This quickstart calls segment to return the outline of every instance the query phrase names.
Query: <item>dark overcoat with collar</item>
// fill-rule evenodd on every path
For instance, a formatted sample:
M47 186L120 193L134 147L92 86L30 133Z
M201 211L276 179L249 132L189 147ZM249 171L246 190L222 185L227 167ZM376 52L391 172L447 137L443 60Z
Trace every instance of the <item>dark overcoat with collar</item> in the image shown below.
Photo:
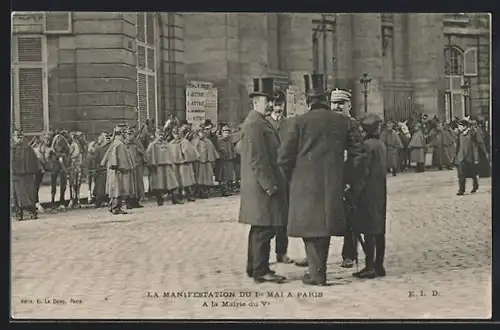
M278 133L263 115L255 111L251 110L242 125L240 146L241 158L241 171L240 204L239 223L257 226L286 226L288 204L286 196L286 182L283 174L277 163L280 140ZM274 186L278 188L277 192L270 197L266 192Z
M359 130L353 126L352 120L345 115L331 111L326 104L317 104L312 106L310 111L295 118L291 123L285 139L282 143L279 151L278 162L283 168L286 177L290 180L288 228L288 236L310 238L315 237L344 236L346 224L343 199L344 195L345 183L349 183L344 176L344 149L348 152L349 165L357 168L366 159L362 144L359 138Z

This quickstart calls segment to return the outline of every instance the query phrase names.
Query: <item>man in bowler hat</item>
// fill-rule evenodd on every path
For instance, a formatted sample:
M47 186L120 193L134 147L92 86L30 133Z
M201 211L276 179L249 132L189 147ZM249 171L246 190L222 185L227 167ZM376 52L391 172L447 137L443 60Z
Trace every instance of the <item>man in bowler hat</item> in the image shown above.
M239 223L247 224L251 226L248 239L247 275L254 278L256 283L267 282L283 283L287 278L277 275L269 267L269 257L272 239L278 230L286 225L288 205L286 194L286 181L277 163L277 155L280 142L278 133L265 117L272 111L273 93L273 81L271 77L262 79L253 79L254 91L249 95L252 101L253 109L248 114L242 125L241 136L241 178Z
M279 150L278 161L290 183L288 222L287 232L289 237L302 237L305 244L309 273L305 274L302 281L308 285L326 285L326 267L331 236L344 236L346 227L343 199L344 191L344 150L348 150L348 156L353 160L353 164L360 164L364 161L365 155L361 144L353 134L351 119L339 113L331 111L324 88L323 75L318 74L304 76L307 98L310 105L310 111L294 119Z

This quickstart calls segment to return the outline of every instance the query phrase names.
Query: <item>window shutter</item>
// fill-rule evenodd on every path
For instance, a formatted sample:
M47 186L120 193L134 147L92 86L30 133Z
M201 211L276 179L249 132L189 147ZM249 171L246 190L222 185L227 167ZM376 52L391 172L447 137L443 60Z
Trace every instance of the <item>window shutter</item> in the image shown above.
M155 76L148 75L150 76L147 77L148 81L147 91L148 97L148 118L155 118L156 114L156 81Z
M136 23L137 35L137 39L141 42L145 42L145 37L146 39L145 33L146 35L145 26L145 13L141 12L140 12L136 14Z
M154 45L155 43L154 18L154 14L152 13L147 13L146 18L146 43L150 45Z
M154 53L154 49L150 48L147 48L147 69L153 72L155 71L155 62Z
M41 37L17 37L17 63L35 62L39 62L38 63L42 62L43 57L42 54L42 42Z
M44 27L44 33L49 34L68 34L72 33L72 12L45 12L44 15L43 25Z
M147 79L146 75L142 73L138 73L138 118L140 123L143 123L147 117L148 106L147 105L148 101L147 96Z
M11 131L13 131L16 127L16 123L18 120L16 117L16 105L15 98L17 90L16 87L16 81L17 83L16 77L16 73L14 68L11 68Z
M43 91L44 87L43 80L43 68L24 68L20 67L18 71L19 77L19 93L20 125L22 130L26 133L31 133L42 132L44 129L44 112Z
M475 48L468 48L464 53L463 57L464 67L464 76L477 76L477 49Z
M461 92L462 88L461 89L462 83L462 77L460 76L451 76L450 79L450 90L454 92Z
M144 46L137 45L138 64L138 67L142 69L146 68L146 50Z

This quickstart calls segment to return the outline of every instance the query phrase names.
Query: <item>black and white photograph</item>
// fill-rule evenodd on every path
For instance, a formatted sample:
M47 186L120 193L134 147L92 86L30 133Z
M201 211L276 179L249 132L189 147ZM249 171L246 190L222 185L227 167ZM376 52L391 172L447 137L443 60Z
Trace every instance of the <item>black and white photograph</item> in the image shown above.
M11 13L10 270L10 320L247 320L490 319L492 315L492 93L492 15L486 13L325 13L230 12L50 12L15 12Z

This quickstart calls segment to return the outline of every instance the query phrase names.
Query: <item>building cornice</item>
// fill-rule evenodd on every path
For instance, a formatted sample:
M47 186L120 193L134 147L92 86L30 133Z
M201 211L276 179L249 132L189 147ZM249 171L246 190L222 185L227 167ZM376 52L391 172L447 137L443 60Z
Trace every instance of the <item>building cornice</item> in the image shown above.
M457 35L468 36L466 35L473 36L486 36L490 35L490 33L489 29L472 28L454 27L446 27L445 25L444 30L444 34L447 35Z

